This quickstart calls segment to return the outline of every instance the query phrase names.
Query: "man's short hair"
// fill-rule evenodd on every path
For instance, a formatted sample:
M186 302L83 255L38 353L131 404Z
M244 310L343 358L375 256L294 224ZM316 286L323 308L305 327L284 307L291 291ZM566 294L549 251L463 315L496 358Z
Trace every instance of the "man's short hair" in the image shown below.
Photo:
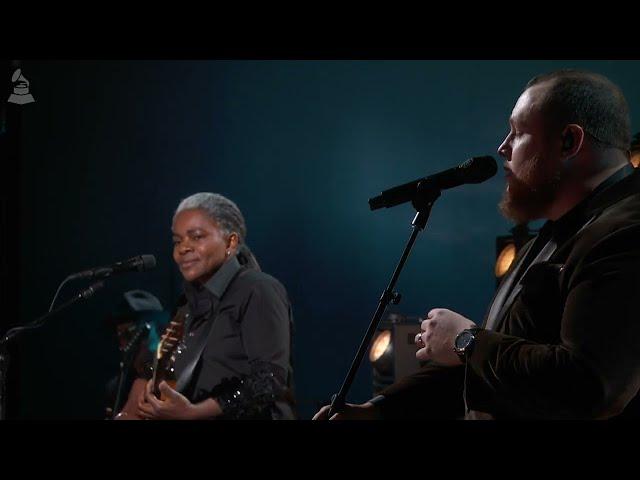
M549 87L543 98L542 112L555 120L560 128L571 123L580 125L592 138L596 146L602 148L614 147L625 151L629 150L631 135L629 111L628 106L621 89L604 76L590 72L574 70L561 70L537 76L528 82L525 90L533 86L549 82Z

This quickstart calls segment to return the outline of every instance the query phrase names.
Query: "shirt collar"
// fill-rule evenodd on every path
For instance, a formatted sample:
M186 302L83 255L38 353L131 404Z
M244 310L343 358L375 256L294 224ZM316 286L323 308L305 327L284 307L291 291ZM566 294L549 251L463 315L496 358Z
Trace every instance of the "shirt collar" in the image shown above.
M234 255L221 266L218 270L204 285L205 288L215 296L218 300L221 299L230 283L241 268L241 266L235 255Z
M619 169L602 182L584 199L568 212L556 221L547 221L541 230L552 232L555 235L570 232L577 226L579 227L587 218L594 208L594 206L600 204L601 197L603 192L609 191L611 187L635 172L635 168L630 164Z
M231 281L242 267L237 259L234 255L222 265L204 285L188 282L184 282L184 292L191 311L194 317L200 317L208 315L212 308L212 295L219 301L228 287Z

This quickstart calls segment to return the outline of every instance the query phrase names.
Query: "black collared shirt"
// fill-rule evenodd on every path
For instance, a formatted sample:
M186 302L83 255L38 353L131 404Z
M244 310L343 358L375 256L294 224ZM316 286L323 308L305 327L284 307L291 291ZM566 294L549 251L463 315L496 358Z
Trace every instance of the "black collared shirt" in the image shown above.
M269 403L270 418L293 418L292 341L292 316L290 303L285 289L278 280L265 273L242 266L233 256L203 285L185 283L184 288L187 303L183 308L187 309L182 351L175 363L178 381L177 388L193 402L199 402L208 397L218 398L224 409L236 411L235 418L242 418L244 412L251 410L251 397L261 397L263 402ZM268 401L267 397L273 398L273 402Z

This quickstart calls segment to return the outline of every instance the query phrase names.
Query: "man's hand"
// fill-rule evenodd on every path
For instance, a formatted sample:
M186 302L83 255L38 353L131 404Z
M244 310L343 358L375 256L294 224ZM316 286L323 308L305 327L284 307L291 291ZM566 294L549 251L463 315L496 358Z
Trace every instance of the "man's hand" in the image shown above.
M380 418L380 414L378 409L374 404L367 402L359 405L351 404L346 404L342 412L334 414L329 420L376 420ZM314 415L313 420L327 420L330 407L330 404L323 407Z
M422 322L421 327L422 333L416 335L415 341L417 346L421 347L416 353L416 357L422 361L431 360L439 364L446 366L452 366L463 364L454 350L454 342L457 335L463 330L470 328L475 327L475 323L459 314L446 309L433 309L427 314L427 319Z

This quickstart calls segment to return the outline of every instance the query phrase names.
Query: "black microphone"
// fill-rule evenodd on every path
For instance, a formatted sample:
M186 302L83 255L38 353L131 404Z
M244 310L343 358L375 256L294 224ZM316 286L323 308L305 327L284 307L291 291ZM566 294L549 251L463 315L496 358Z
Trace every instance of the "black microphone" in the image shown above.
M436 191L452 188L463 184L480 183L494 176L497 171L497 165L495 159L490 156L483 156L470 158L456 167L383 191L379 196L369 199L369 205L371 210L391 207L414 200L419 190L427 190L432 189Z
M87 299L94 295L96 291L104 287L104 282L100 281L95 283L89 287L85 289L75 296L79 299L81 298L83 299Z
M105 278L116 274L134 271L144 271L153 269L156 265L156 258L152 255L141 255L104 267L98 267L73 274L67 280L85 278Z

